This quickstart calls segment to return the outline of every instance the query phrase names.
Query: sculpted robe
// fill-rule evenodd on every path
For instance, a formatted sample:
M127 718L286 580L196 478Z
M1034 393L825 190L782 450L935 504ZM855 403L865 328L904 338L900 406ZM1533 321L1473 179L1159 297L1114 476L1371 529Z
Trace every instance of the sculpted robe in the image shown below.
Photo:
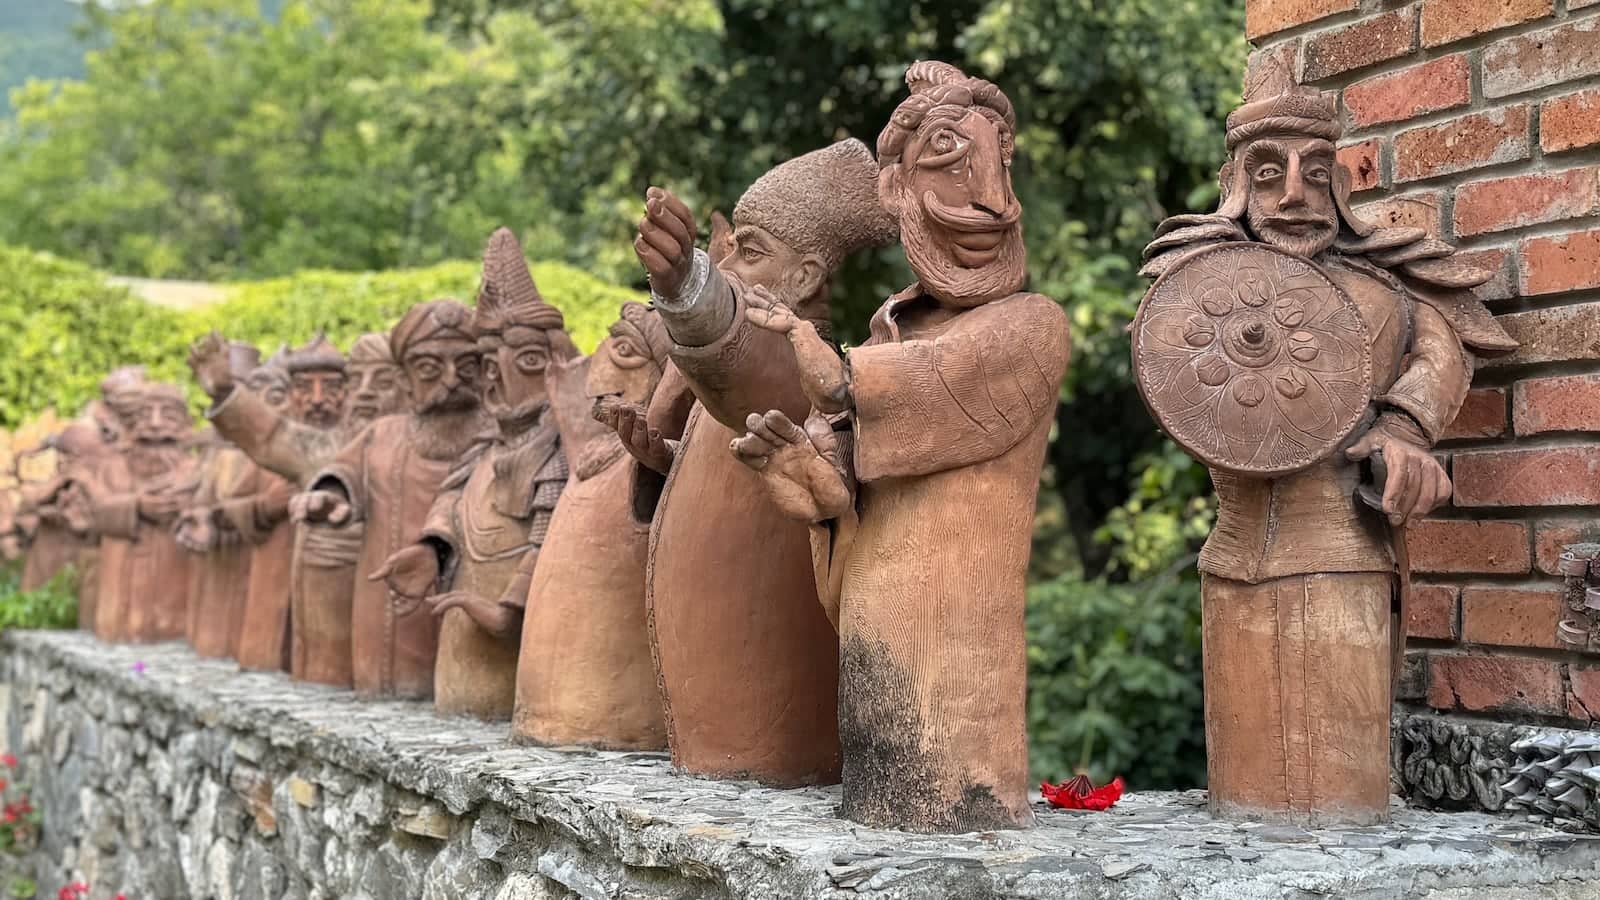
M311 489L338 484L350 499L352 520L365 523L365 535L355 569L359 574L377 571L391 554L405 546L421 534L436 495L455 464L455 459L429 459L419 453L416 419L407 413L378 419L359 434L311 479ZM392 594L384 583L358 578L354 583L351 611L351 655L355 690L368 695L426 699L433 695L438 631L437 621L421 598L407 601Z
M584 745L617 750L655 750L667 746L662 701L650 652L646 621L645 568L651 520L662 477L632 461L614 432L600 428L587 414L587 403L572 403L572 415L563 415L559 400L553 408L564 446L573 457L572 474L552 518L529 591L518 670L513 736L543 745ZM565 389L581 395L587 365L576 365L563 372L547 372L553 398Z
M844 759L843 814L860 822L919 830L965 831L1007 826L1030 820L1026 704L1025 587L1039 477L1070 351L1069 326L1061 307L1045 296L1024 293L983 304L931 325L901 326L906 308L929 300L915 287L889 300L872 319L870 340L849 352L859 527L843 559L839 612L841 645L840 728Z
M734 288L735 310L723 335L699 347L674 344L670 358L696 397L651 528L646 577L650 634L666 706L667 726L674 764L691 773L723 778L751 778L777 786L836 782L839 769L837 702L838 642L818 600L808 526L785 517L769 498L761 479L729 453L729 442L744 432L746 415L778 409L801 421L809 408L787 338L748 324L740 287L712 267L704 293ZM684 407L685 396L664 378L651 402L650 423L673 435L666 411ZM671 331L676 313L657 304Z
M221 503L221 513L230 528L239 534L250 555L249 575L235 654L242 668L263 670L288 670L290 666L290 589L296 530L288 520L287 505L296 488L291 482L250 462L241 473L231 497Z
M94 545L92 541L73 532L58 511L68 485L65 478L59 475L44 484L23 484L19 489L19 507L25 516L38 521L31 542L25 552L20 581L21 591L33 591L43 586L68 565L78 565L80 580L83 574L81 565L83 552Z
M451 475L443 485L421 533L449 548L441 582L455 590L465 590L491 601L499 601L517 574L533 568L569 474L558 435L547 414L543 420L508 443L497 441ZM439 624L439 644L434 676L435 707L441 712L490 719L511 718L516 689L519 635L509 639L486 633L462 608L447 610Z
M183 450L173 450L154 456L135 448L102 460L85 486L89 494L95 530L101 537L95 632L100 639L113 642L136 642L178 639L185 636L191 554L179 547L171 531L171 522L155 523L142 520L137 511L138 494L193 490L196 461Z
M295 679L348 688L354 683L351 656L351 601L356 579L355 564L363 541L364 527L358 522L340 526L319 525L287 526L292 546L289 578L273 587L263 579L257 605L266 619L274 621L286 595L288 606L290 672ZM344 429L320 429L290 419L250 393L237 389L208 413L217 431L242 448L258 466L296 486L308 487L314 474L335 457L348 437ZM262 661L278 658L269 652L256 657Z
M191 554L188 616L186 630L187 639L198 655L208 657L227 657L236 653L247 600L251 559L250 548L236 540L219 540L204 554ZM210 509L235 496L240 482L251 462L240 449L227 445L217 445L201 457L200 480L191 506L210 514Z

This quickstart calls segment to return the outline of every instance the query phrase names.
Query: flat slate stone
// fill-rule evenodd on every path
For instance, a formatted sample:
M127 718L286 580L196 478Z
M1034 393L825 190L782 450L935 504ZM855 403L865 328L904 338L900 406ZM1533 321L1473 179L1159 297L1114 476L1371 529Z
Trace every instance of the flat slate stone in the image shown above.
M1291 897L1575 898L1600 896L1600 840L1509 817L1396 808L1393 824L1381 827L1310 829L1217 821L1206 812L1204 792L1131 793L1108 813L1073 813L1036 806L1040 827L1022 831L933 836L869 829L835 817L838 787L780 790L676 775L665 755L545 749L510 744L505 724L439 717L426 703L357 701L350 694L198 658L182 645L108 646L81 632L10 632L0 638L7 743L45 803L46 826L70 804L84 833L49 835L37 858L41 873L64 880L87 871L134 896L184 896L137 891L139 886L184 884L189 896L364 896L381 884L389 897L448 896L454 885L472 885L477 896L686 900L873 897L885 900L1139 898L1221 900ZM134 852L123 822L143 822L143 844L172 853ZM153 783L168 787L132 793L116 785ZM148 805L136 815L120 815L123 803ZM81 737L59 745L64 729Z

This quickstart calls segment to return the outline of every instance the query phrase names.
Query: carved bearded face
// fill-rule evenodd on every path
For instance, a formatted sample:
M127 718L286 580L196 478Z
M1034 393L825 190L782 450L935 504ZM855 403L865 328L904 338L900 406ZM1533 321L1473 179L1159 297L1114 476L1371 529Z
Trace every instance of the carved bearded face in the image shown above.
M479 340L483 365L483 402L486 409L502 426L529 423L547 402L546 373L553 357L569 355L555 353L553 344L566 342L553 341L551 330L510 324L497 334L483 336Z
M352 360L348 365L351 387L347 417L347 423L359 428L380 417L401 411L406 401L406 390L400 367L392 363L384 362Z
M251 371L245 379L244 385L246 389L264 402L275 411L285 412L289 405L290 381L287 372L275 366L261 366Z
M289 398L290 413L295 419L317 428L328 429L337 426L345 406L346 388L346 377L343 372L328 370L308 370L296 372L291 375Z
M826 314L824 310L817 310L821 300L820 292L827 278L827 266L818 254L801 253L759 226L742 224L735 228L731 250L715 262L721 271L735 275L746 284L764 286L780 301L807 319Z
M930 110L907 145L901 161L884 169L879 190L886 207L897 214L908 261L927 292L948 305L970 307L1008 296L1021 288L1025 278L1025 250L1021 238L1020 206L1012 190L1010 167L1013 152L1011 131L1002 121L979 108L945 105Z
M1268 139L1256 140L1244 149L1242 161L1249 192L1247 222L1252 233L1262 241L1283 250L1307 257L1314 257L1331 247L1338 232L1338 213L1333 194L1334 144L1320 138Z
M180 399L155 395L142 398L135 407L131 430L133 439L138 443L146 445L177 444L191 429L192 423L188 409Z
M479 404L479 382L482 358L475 342L463 337L443 337L422 341L406 348L402 362L413 409L420 414L468 411Z

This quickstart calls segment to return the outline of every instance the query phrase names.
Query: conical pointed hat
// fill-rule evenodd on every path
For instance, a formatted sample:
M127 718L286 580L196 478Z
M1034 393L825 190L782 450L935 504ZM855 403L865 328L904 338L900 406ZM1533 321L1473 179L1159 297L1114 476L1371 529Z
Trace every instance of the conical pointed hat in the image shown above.
M512 325L543 329L564 329L564 319L559 309L546 303L540 294L531 276L522 247L510 229L501 227L490 236L484 252L482 281L476 302L474 324L479 334L496 334Z

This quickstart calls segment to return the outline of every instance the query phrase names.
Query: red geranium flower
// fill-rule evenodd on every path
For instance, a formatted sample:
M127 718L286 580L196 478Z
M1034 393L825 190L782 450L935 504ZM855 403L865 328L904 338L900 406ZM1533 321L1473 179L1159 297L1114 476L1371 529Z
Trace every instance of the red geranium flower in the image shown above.
M14 768L18 763L17 757L13 754L8 752L0 756L0 764L2 764L8 768Z
M1096 811L1104 811L1113 806L1124 792L1124 782L1120 775L1102 787L1094 788L1088 777L1081 774L1059 785L1053 785L1048 782L1040 783L1041 794L1050 805L1060 808Z
M0 778L0 791L4 791L8 786L8 782L5 778Z

